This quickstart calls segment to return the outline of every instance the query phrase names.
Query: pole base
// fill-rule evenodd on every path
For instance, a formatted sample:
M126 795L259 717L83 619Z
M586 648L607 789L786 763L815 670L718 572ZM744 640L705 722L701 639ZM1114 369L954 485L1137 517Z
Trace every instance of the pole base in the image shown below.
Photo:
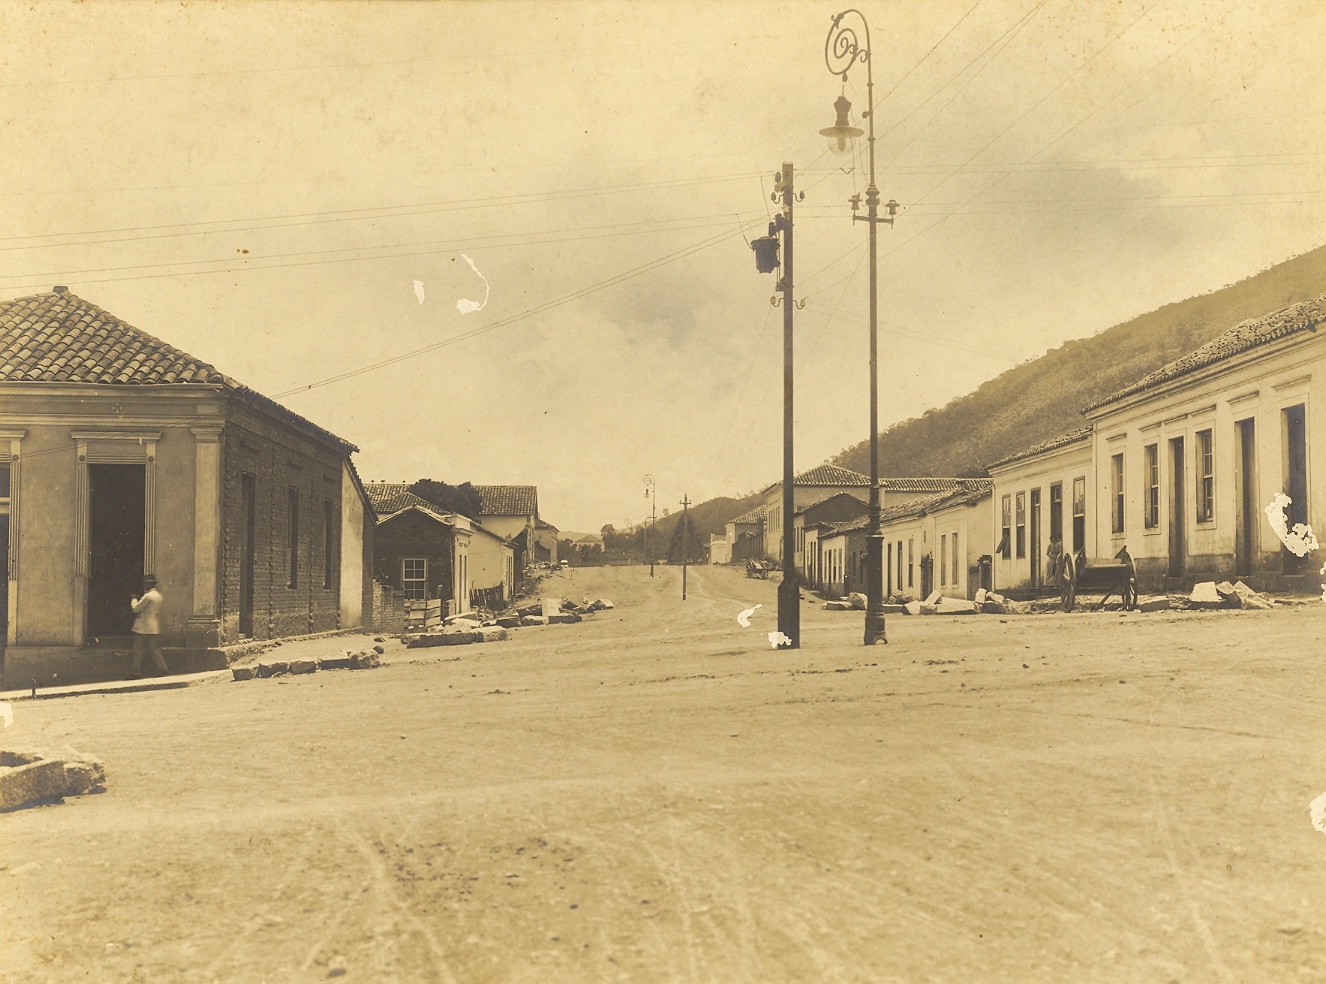
M867 613L865 620L864 645L868 646L887 643L885 628L885 618L883 613Z
M778 630L791 641L778 648L787 648L796 649L800 647L800 594L799 587L795 580L785 574L785 578L778 588Z

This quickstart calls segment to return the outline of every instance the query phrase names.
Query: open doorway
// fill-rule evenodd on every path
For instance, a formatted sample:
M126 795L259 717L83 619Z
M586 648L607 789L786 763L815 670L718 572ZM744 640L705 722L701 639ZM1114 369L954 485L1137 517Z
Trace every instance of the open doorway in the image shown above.
M1169 507L1169 577L1182 577L1185 571L1186 538L1185 499L1185 464L1184 437L1180 437L1169 440L1170 453L1171 485Z
M256 502L256 477L251 474L242 474L241 481L240 553L239 634L253 638L254 579L255 571L255 524Z
M1041 564L1041 491L1038 487L1030 491L1030 535L1029 539L1030 580L1032 587L1038 587L1042 585Z
M89 570L86 633L88 640L130 636L133 624L132 598L141 594L144 571L146 465L141 464L89 464L88 468L89 488Z
M1297 524L1308 524L1307 460L1306 456L1305 405L1299 404L1282 410L1283 426L1283 450L1284 492L1291 499L1285 513L1290 530ZM1294 574L1301 573L1305 568L1305 560L1282 546L1282 553L1285 573Z
M1256 499L1255 444L1255 422L1252 417L1235 423L1238 458L1235 475L1236 497L1235 561L1237 574L1246 575L1254 573L1258 552L1257 536L1259 529L1259 516Z

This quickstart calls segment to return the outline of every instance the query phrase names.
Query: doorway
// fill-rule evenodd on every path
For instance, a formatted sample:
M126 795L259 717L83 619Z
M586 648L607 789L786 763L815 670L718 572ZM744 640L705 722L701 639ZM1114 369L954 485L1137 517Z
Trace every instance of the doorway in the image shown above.
M86 636L90 640L105 637L126 637L130 635L135 617L131 608L131 600L141 594L144 571L146 466L142 464L89 464L89 546L87 624Z
M255 554L256 480L253 474L243 474L241 478L240 554L239 634L253 638L253 617Z
M1256 495L1255 450L1254 418L1249 418L1235 423L1238 458L1235 476L1237 511L1236 515L1235 560L1237 574L1246 575L1253 573L1256 565L1258 549L1257 536L1259 529Z
M1184 471L1185 463L1184 438L1180 437L1169 440L1171 474L1172 478L1169 507L1169 577L1182 577L1185 569L1185 553L1186 549L1184 504L1185 500L1185 482Z
M1285 512L1288 526L1291 530L1295 525L1308 523L1307 470L1305 423L1305 405L1299 404L1282 410L1283 425L1284 492L1291 500ZM1294 574L1301 573L1305 568L1305 559L1282 547L1285 573Z
M1042 585L1041 562L1041 491L1038 487L1030 491L1030 580L1033 587L1038 587Z

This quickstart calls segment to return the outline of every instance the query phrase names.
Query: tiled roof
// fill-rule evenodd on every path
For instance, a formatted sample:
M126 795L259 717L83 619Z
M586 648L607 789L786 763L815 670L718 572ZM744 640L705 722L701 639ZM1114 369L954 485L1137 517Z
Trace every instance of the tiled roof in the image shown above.
M339 444L348 452L356 449L349 443L220 372L216 368L132 326L91 303L67 291L47 293L0 302L0 382L90 383L107 385L200 384L217 385L306 430Z
M536 529L552 530L554 532L559 532L556 526L541 519L536 519Z
M437 515L446 515L445 511L424 499L408 491L408 486L401 483L372 483L366 487L366 492L375 513L381 516L390 515L412 506L425 509Z
M1084 414L1249 350L1304 331L1314 331L1326 321L1326 294L1265 315L1243 322L1189 354L1164 366L1105 399L1089 405L1082 410Z
M973 483L978 483L985 480L979 479L949 478L918 476L920 477L892 477L880 479L880 487L882 492L916 493L935 493L973 487Z
M751 524L763 521L765 509L764 505L755 507L755 508L728 522L736 524Z
M804 472L794 477L794 485L807 486L869 486L870 481L868 476L839 466L824 464Z
M1043 442L1036 444L1007 456L987 466L988 470L1010 464L1063 448L1087 439L1091 436L1094 426L1088 425Z
M988 479L964 479L962 485L882 509L880 516L882 524L899 519L925 515L938 509L973 503L992 494L993 481ZM827 526L820 539L846 532L868 528L871 523L867 515L852 520Z
M473 487L480 497L481 507L481 515L498 516L537 515L537 486L503 485L474 485Z

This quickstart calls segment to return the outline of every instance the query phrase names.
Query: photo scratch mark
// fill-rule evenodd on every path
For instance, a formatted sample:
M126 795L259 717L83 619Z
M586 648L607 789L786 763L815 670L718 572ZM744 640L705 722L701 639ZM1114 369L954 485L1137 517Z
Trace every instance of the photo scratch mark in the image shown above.
M485 307L488 301L490 293L490 287L489 283L474 263L470 257L462 253L461 256L475 273L485 283L485 295L482 303L463 298L457 301L457 308L462 315L479 311Z
M1310 804L1310 818L1314 828L1326 835L1326 793L1323 793L1314 799Z
M786 646L790 647L792 640L780 631L775 630L768 633L768 638L772 649L778 649Z
M763 607L762 604L757 604L753 607L742 611L738 614L737 619L738 623L743 627L750 627L750 617L759 609Z
M0 719L3 719L4 726L7 728L13 724L13 716L12 705L8 703L0 703Z
M423 281L414 279L413 284L414 293L418 300L419 304L423 304L425 300L424 285Z

